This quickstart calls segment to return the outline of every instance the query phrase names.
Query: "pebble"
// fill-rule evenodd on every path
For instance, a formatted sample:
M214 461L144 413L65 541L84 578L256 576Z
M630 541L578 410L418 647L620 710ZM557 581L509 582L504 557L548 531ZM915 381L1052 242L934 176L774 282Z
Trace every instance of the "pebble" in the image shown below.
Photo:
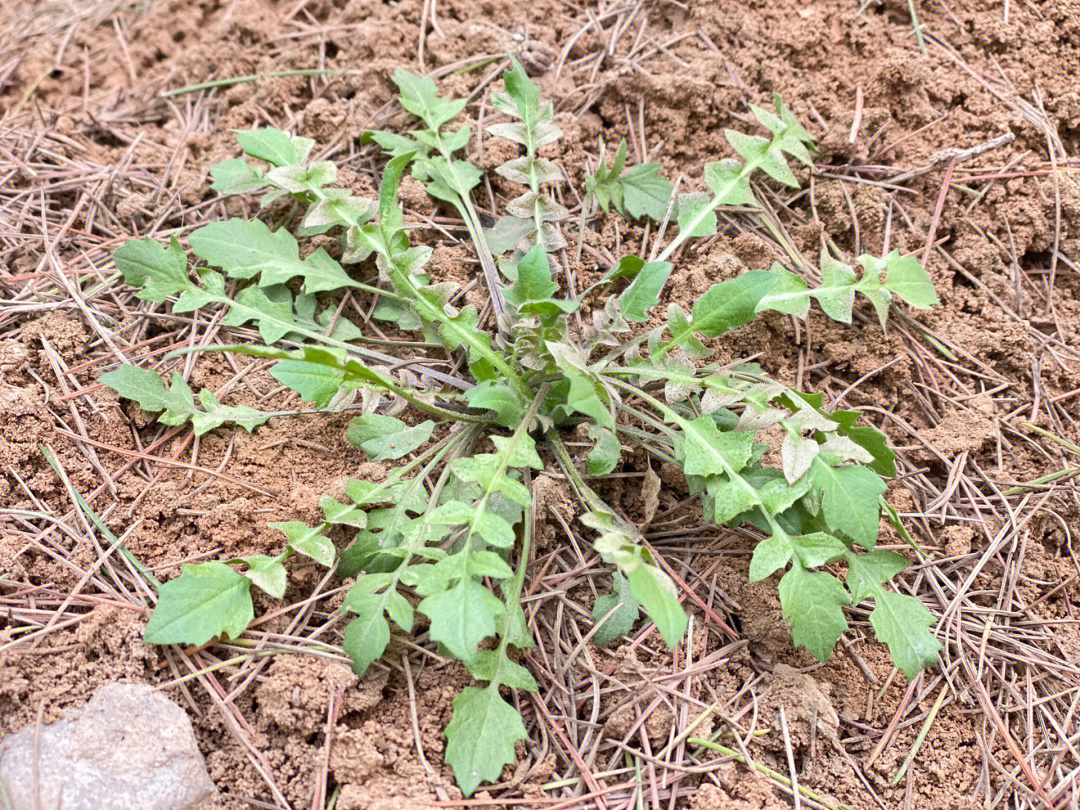
M0 808L5 794L11 810L34 810L38 808L62 808L66 810L184 810L195 807L215 792L185 711L148 685L111 683L101 688L85 708L51 724L38 727L31 725L0 740Z

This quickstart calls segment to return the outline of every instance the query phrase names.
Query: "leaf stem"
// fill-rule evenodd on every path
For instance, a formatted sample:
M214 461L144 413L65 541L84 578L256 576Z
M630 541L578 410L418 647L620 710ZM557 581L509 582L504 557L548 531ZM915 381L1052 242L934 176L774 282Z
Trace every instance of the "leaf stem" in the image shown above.
M720 206L729 193L734 189L740 181L747 177L763 163L766 152L744 163L740 173L729 180L713 198L707 206L703 206L687 223L685 228L680 224L679 233L676 237L660 254L656 261L667 261L674 253L691 235L710 213Z

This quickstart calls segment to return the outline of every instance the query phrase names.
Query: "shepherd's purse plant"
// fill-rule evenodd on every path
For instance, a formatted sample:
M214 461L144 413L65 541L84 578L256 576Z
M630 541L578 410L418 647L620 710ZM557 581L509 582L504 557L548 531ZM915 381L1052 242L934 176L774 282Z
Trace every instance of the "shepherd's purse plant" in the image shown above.
M142 300L171 303L173 313L222 309L224 326L255 325L263 342L202 348L273 360L272 375L320 410L347 407L359 391L366 405L350 425L347 438L372 460L399 462L382 481L347 480L345 504L326 494L321 524L271 523L283 536L282 553L188 565L163 587L144 637L153 644L196 643L241 635L253 618L251 585L279 599L287 589L286 559L298 553L355 581L345 599L344 648L361 676L385 652L394 626L411 634L419 611L442 652L462 662L477 681L454 700L445 754L465 795L497 777L526 733L512 693L537 687L519 652L534 646L520 599L536 521L530 483L552 464L565 477L580 505L580 522L613 576L612 592L596 602L598 644L628 632L643 608L669 648L678 644L688 623L675 586L633 522L602 497L594 483L617 468L627 445L681 469L708 522L757 532L749 573L754 582L779 574L779 598L795 642L824 662L848 626L843 607L872 599L871 625L908 678L937 660L932 614L917 600L888 587L909 562L899 553L876 548L885 482L896 470L886 439L851 410L825 410L822 395L796 391L765 376L755 364L723 368L711 363L708 340L748 323L766 308L804 318L815 299L830 318L850 323L857 292L869 298L883 326L895 298L921 310L937 303L934 287L913 256L858 257L861 273L823 251L818 286L778 264L713 285L687 310L672 303L663 318L656 311L681 244L716 233L718 208L758 206L753 182L764 178L797 187L787 156L811 166L814 141L777 96L774 111L751 108L768 137L728 131L725 137L738 157L705 164L703 192L673 196L655 163L625 169L626 145L587 182L586 197L629 217L674 220L678 232L648 260L625 255L599 281L575 295L559 295L569 211L552 195L564 172L540 152L562 137L550 104L515 60L491 104L502 118L487 133L520 145L520 154L495 171L522 189L488 230L473 198L484 174L459 156L473 136L468 127L452 127L466 101L441 98L433 82L399 69L394 75L402 107L418 121L411 133L371 132L363 136L388 152L377 200L360 199L337 185L335 164L310 158L314 142L271 128L237 133L244 157L213 166L214 189L227 194L262 194L262 205L289 198L299 215L298 237L333 234L342 242L340 262L321 247L305 257L290 231L239 218L207 224L187 237L196 267L178 241L132 240L115 252L115 263ZM413 242L397 195L406 171L458 214L479 261L486 304L479 312L453 283L435 283L425 270L433 248ZM225 404L205 389L195 397L179 373L166 386L156 373L124 365L101 380L172 426L190 422L198 435L231 420L251 431L272 415ZM373 316L417 337L406 343L373 338L325 303L325 293L374 296ZM402 350L412 359L447 352L461 357L468 374L454 375L401 358ZM592 447L582 458L572 453L564 432L583 425ZM424 417L407 422L372 406L393 401ZM343 526L354 537L340 552L331 538Z

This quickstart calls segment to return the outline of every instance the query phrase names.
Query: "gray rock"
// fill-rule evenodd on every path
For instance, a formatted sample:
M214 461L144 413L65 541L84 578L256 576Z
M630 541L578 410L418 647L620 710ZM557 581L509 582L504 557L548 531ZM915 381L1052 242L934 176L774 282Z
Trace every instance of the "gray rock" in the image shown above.
M36 729L32 725L0 741L0 788L5 789L12 810L181 810L194 807L215 792L184 710L147 685L113 683L102 687L83 710L68 718ZM0 807L4 807L3 793L0 789ZM38 787L34 786L35 760Z

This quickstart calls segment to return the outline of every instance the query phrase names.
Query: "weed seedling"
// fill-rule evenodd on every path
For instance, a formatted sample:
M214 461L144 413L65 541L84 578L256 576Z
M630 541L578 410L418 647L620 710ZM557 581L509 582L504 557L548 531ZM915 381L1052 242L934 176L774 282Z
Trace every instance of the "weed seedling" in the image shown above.
M858 257L861 275L828 251L822 254L818 287L779 264L715 284L686 311L673 302L663 318L656 313L680 245L716 233L718 208L758 206L754 181L799 185L786 157L811 165L814 141L777 96L774 110L751 109L768 136L726 132L735 157L704 166L705 191L677 197L654 163L626 168L626 144L588 180L584 195L631 218L674 219L678 232L648 260L625 255L596 283L573 297L558 294L567 210L551 194L565 174L540 152L561 137L552 106L515 61L491 103L502 118L487 131L521 147L496 173L522 189L487 231L472 199L483 172L458 156L470 142L470 128L451 125L466 103L439 97L434 83L399 69L394 75L401 105L419 121L411 133L370 132L363 137L389 152L377 201L362 199L335 185L335 165L309 159L313 142L271 128L237 133L246 156L213 167L214 190L262 196L263 205L290 197L300 212L297 236L334 233L341 239L340 261L321 248L302 259L294 234L241 218L212 223L190 233L195 272L179 242L131 241L116 252L116 265L143 300L172 303L174 313L221 307L225 326L255 325L262 343L201 348L274 360L270 374L319 408L335 407L358 390L402 401L424 417L407 422L369 409L351 422L347 438L372 460L401 461L383 481L346 480L346 504L324 495L322 524L272 523L284 535L283 553L190 565L165 586L145 634L149 643L204 643L216 636L237 637L252 619L251 584L278 598L286 591L286 558L301 554L355 581L345 599L344 648L361 676L385 652L394 626L411 634L419 610L441 652L462 662L478 683L455 698L445 754L465 795L498 776L527 732L511 696L537 687L516 651L534 646L520 600L535 522L530 482L553 463L565 477L581 506L581 524L612 573L613 591L597 600L595 643L606 643L629 631L644 610L669 648L680 642L688 621L671 580L643 542L640 530L586 481L615 471L627 446L681 469L708 522L758 532L748 574L755 582L779 574L779 597L795 642L824 662L847 627L843 606L873 600L870 624L909 679L938 657L932 615L917 599L892 590L887 583L908 565L901 554L876 548L886 477L895 475L894 456L881 432L860 424L856 410L825 411L822 395L799 392L766 377L756 365L719 368L706 341L748 323L767 308L803 318L815 299L829 317L850 323L857 293L869 299L883 325L896 298L920 310L937 303L933 285L912 256ZM460 302L456 285L434 282L425 270L433 248L413 243L397 195L406 171L458 213L480 262L488 315ZM193 393L177 374L167 389L155 373L124 366L101 380L174 426L190 421L199 434L230 420L252 430L269 416ZM392 348L321 305L320 294L345 290L377 297L372 315L418 337L406 345L414 361L430 349L458 354L468 372L457 377L388 353ZM592 449L576 458L563 435L568 428L582 428ZM338 553L329 537L344 526L355 538ZM363 284L342 266L373 268L378 276ZM780 446L770 455L765 433Z

